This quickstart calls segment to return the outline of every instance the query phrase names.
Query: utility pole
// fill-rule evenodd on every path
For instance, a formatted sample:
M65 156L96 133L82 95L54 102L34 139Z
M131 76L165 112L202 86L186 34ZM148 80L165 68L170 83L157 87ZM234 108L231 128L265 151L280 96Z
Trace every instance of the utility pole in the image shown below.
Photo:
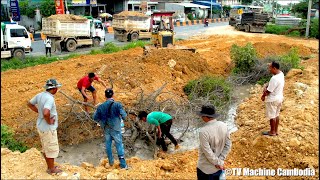
M65 0L66 13L64 14L69 14L67 3L67 0Z
M212 0L211 0L210 7L210 19L212 19Z
M312 0L309 0L308 9L307 19L306 32L305 37L308 38L309 36L310 21L311 12Z

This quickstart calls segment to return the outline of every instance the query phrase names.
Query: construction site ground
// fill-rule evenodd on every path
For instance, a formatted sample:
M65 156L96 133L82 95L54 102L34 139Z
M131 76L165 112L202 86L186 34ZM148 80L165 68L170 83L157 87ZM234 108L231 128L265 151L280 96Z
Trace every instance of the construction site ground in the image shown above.
M296 168L301 169L309 168L316 169L316 176L303 178L308 179L319 179L318 165L319 117L318 64L319 40L295 38L266 34L259 34L239 32L228 26L210 29L202 36L195 37L189 40L179 41L179 44L198 49L196 54L186 51L157 50L145 57L142 48L136 48L111 54L91 55L85 55L72 59L16 70L11 70L1 73L1 124L14 128L17 138L33 148L23 153L11 151L5 148L1 148L1 179L70 179L75 178L74 173L80 174L80 179L195 179L198 154L198 149L174 154L160 154L156 160L144 160L134 157L126 160L132 169L122 171L116 163L114 167L108 167L106 158L102 160L98 167L85 162L80 166L75 166L69 163L59 164L64 173L52 176L46 173L46 164L40 152L40 142L36 129L36 122L37 114L28 109L26 104L32 97L43 90L44 82L50 78L55 78L63 84L61 90L76 99L83 100L76 87L77 81L89 72L96 72L106 64L106 70L101 74L101 78L107 80L109 76L113 81L116 100L121 101L125 107L130 107L137 99L137 95L142 89L146 94L156 90L168 81L165 91L171 91L177 96L186 98L183 92L183 87L188 81L207 74L228 77L232 66L230 56L230 49L233 44L242 45L251 42L261 58L270 55L281 55L289 52L291 47L298 47L300 56L311 58L302 61L303 70L292 69L285 78L286 82L284 92L285 98L281 112L279 135L274 137L261 136L261 131L269 129L269 122L265 117L265 111L264 104L260 99L262 87L258 85L251 89L250 95L238 108L236 122L239 130L232 134L232 148L225 162L225 168L249 168L256 169L260 168L273 169L281 168L288 169ZM102 132L100 128L91 129L89 133L80 122L71 124L65 120L64 112L68 110L68 100L60 93L56 93L55 98L59 116L59 123L58 136L61 144L77 144L91 138L100 137ZM228 176L228 179L299 179L302 177L260 177ZM103 102L103 86L99 84L94 84L98 92L98 102ZM177 63L173 68L169 67L168 62L173 59Z

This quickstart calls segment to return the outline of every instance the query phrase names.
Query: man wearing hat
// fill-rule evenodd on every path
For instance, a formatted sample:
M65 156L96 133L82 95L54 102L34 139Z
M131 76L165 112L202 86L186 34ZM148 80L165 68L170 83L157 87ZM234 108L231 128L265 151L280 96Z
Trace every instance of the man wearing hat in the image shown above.
M199 154L197 168L197 174L198 180L213 179L219 180L220 175L224 169L224 161L231 148L231 144L230 135L228 131L227 126L224 122L218 121L215 119L220 115L216 114L214 105L206 105L202 107L201 111L197 113L202 119L206 124L200 128L199 133L199 139L200 143L199 148Z
M59 147L57 134L58 120L58 116L55 103L54 96L57 92L58 88L62 86L54 79L48 79L44 87L46 91L40 93L33 97L27 104L29 108L38 114L37 124L37 128L40 138L42 146L42 152L47 164L47 173L52 174L56 174L62 172L59 168L54 166L54 158L57 158L59 153Z
M112 140L114 140L118 156L120 163L120 168L124 169L128 169L124 156L124 149L122 141L121 124L121 119L125 119L127 115L123 108L121 103L119 102L115 102L113 98L114 93L112 89L106 89L105 92L106 100L103 104L99 105L95 113L94 114L93 119L100 124L104 131L105 135L106 152L108 157L109 165L113 166L114 162L114 158L112 152Z

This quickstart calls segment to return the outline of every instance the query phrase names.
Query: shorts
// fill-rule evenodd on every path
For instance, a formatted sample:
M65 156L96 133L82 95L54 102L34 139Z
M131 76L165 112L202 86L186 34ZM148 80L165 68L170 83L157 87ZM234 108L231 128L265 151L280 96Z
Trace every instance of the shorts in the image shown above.
M88 86L90 87L87 88L85 89L91 92L94 92L95 90L96 89L92 86ZM81 89L78 88L84 99L86 99L86 97L82 94Z
M59 153L59 147L57 135L57 130L51 130L44 132L38 130L42 147L42 152L46 154L44 155L48 158L57 158Z
M279 116L281 107L282 106L282 102L284 101L281 100L277 100L279 101L267 102L266 103L266 117L269 119L273 119Z

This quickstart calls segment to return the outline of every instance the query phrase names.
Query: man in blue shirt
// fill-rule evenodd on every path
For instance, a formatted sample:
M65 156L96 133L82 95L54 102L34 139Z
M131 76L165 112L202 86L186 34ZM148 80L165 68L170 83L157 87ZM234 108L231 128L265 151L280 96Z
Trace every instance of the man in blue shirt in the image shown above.
M122 141L121 124L121 119L125 119L127 115L123 108L121 103L119 102L115 102L113 98L114 93L112 89L106 89L105 91L105 95L107 99L103 104L99 105L94 115L93 119L100 124L103 129L105 134L105 139L106 151L108 158L110 167L111 165L112 167L114 163L114 159L112 153L112 140L114 140L119 159L121 168L128 169L124 156L124 149Z

